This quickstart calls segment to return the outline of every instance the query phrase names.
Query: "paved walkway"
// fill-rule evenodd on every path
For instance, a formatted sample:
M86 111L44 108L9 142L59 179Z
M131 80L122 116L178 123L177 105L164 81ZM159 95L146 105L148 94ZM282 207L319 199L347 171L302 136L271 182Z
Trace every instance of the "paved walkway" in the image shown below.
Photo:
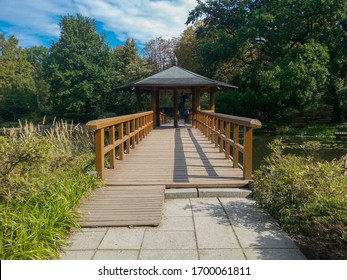
M183 199L165 199L162 221L158 227L84 228L82 232L77 232L73 234L70 246L66 247L62 259L108 260L123 259L146 259L169 260L173 259L190 260L199 259L222 260L267 259L284 259L289 260L306 259L287 235L279 227L270 216L254 204L254 200L245 198L185 198Z

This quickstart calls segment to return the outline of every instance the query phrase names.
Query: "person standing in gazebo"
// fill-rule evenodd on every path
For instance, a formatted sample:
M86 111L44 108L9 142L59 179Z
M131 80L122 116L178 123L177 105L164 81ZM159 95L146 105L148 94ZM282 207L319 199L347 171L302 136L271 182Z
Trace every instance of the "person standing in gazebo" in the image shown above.
M188 109L187 108L184 112L184 115L185 123L188 123L190 113Z

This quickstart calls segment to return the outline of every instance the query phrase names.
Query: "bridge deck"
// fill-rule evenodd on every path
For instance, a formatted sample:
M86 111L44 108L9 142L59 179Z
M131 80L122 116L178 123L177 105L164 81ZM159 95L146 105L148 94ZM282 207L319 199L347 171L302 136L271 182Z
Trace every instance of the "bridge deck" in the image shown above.
M116 165L115 169L106 169L104 184L111 186L123 185L164 185L168 188L176 187L238 187L247 185L249 182L242 179L243 175L242 170L238 168L234 168L231 160L225 158L224 153L220 153L218 149L197 129L190 126L182 126L176 129L169 126L153 130L135 149L131 149L130 154L125 154L123 161L116 161Z
M232 161L224 158L224 153L220 153L218 149L198 130L189 126L184 126L179 128L165 127L153 131L134 149L130 153L125 155L123 161L116 161L116 169L106 169L104 182L108 186L95 192L81 204L82 219L79 224L83 227L142 225L156 225L160 223L165 188L180 187L237 187L245 185L249 182L242 179L243 173L240 168L233 168Z

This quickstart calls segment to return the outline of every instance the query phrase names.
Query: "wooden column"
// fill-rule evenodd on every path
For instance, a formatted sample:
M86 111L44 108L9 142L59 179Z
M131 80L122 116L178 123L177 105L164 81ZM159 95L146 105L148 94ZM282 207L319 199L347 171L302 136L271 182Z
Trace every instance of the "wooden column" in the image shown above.
M156 90L155 94L156 104L156 110L154 116L153 116L156 120L156 126L159 127L160 125L160 114L159 107L160 103L159 96L159 90Z
M157 111L156 113L157 107L156 102L157 100L156 95L156 91L155 89L152 93L151 91L151 109L154 113L154 117L153 120L154 124L153 125L154 129L155 129L157 125L156 121L158 120L156 119Z
M174 89L173 97L174 113L173 111L174 117L174 127L178 128L178 118L177 114L178 110L178 96L177 89Z
M193 88L192 91L192 110L193 116L192 125L194 125L194 120L195 122L195 126L197 127L197 122L195 120L197 119L197 116L196 114L199 110L200 112L200 92L199 88Z
M215 112L215 91L213 88L210 92L210 110L214 112Z

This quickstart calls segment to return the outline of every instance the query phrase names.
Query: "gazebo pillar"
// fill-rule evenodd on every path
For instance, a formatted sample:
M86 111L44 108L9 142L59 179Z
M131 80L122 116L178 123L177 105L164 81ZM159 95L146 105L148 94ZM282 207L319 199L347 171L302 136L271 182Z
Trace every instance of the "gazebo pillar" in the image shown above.
M151 109L153 112L153 124L154 130L158 125L159 127L160 123L158 123L157 115L159 112L158 113L157 96L158 92L157 89L154 89L151 93Z
M193 88L192 89L192 124L193 126L195 121L196 123L196 115L197 111L200 111L200 89L195 87Z
M214 112L215 112L215 90L213 89L211 89L210 94L210 110Z
M178 126L178 113L177 115L178 111L178 96L177 89L174 89L173 98L173 102L174 108L173 112L174 122L174 127L177 128Z

